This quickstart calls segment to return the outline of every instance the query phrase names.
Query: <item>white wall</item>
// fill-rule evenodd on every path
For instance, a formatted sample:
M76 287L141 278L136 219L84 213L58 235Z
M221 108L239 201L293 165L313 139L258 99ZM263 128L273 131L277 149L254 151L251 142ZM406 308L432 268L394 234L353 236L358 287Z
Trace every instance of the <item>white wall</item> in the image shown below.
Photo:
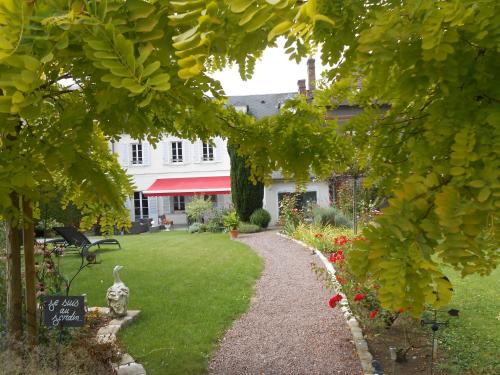
M131 157L130 144L138 142L127 135L123 135L119 142L115 142L114 149L122 166L126 170L129 175L133 176L136 187L136 191L141 191L146 190L157 178L199 177L216 176L229 176L230 170L230 160L227 151L227 141L218 137L214 139L214 150L215 156L214 161L202 161L202 141L191 142L174 137L164 137L155 147L142 140L145 165L133 165L129 162ZM169 160L170 152L169 144L173 141L183 141L184 162L180 163L174 163Z
M202 161L202 141L193 142L170 136L164 138L154 146L143 140L141 142L143 150L143 165L132 165L131 160L131 143L139 143L128 135L122 135L119 141L110 146L117 155L119 162L126 171L128 175L132 176L136 191L143 191L150 187L158 178L166 178L204 177L215 176L230 176L230 161L227 149L227 141L219 137L213 138L214 150L214 161ZM149 217L156 222L159 216L165 213L163 200L170 197L150 197L148 201L149 207ZM183 162L179 163L171 162L171 141L182 141ZM174 224L186 224L186 217L185 213L167 213L167 217L174 220ZM230 200L227 195L219 195L217 206L227 207ZM130 211L131 220L134 220L133 202L129 199L126 204ZM186 203L191 199L186 196Z
M281 182L275 181L272 185L265 187L264 194L264 207L271 215L271 220L270 225L274 225L277 223L279 215L278 198L278 193L289 193L296 192L296 187L294 182ZM313 182L308 184L305 191L310 192L316 192L317 204L322 207L328 207L330 203L328 185L326 182Z

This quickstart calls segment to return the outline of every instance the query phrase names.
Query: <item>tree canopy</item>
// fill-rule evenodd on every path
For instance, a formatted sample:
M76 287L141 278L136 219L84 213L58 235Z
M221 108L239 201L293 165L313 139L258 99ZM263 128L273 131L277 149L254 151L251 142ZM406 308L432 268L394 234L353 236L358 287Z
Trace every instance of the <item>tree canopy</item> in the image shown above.
M378 184L392 199L375 226L368 228L350 260L359 276L370 272L380 278L380 301L388 308L412 307L417 314L426 302L437 307L449 301L451 285L444 275L441 263L448 264L466 273L488 273L498 264L497 237L499 194L498 174L499 94L497 67L499 59L500 17L498 1L451 0L447 1L419 0L392 1L270 0L68 0L4 0L0 5L0 182L0 215L15 218L12 191L38 202L44 184L67 183L82 202L93 202L120 211L123 194L129 193L127 178L107 149L107 141L126 133L137 139L146 137L153 143L164 132L192 139L220 135L230 137L251 160L254 176L265 180L276 168L304 183L311 169L319 176L324 176L334 168L350 165L355 154L360 159L355 163L369 172L369 180ZM332 65L311 106L300 98L286 105L278 116L260 121L244 119L233 111L223 111L218 99L223 95L220 84L209 77L208 72L236 62L243 77L251 76L257 57L281 35L286 38L287 53L297 60L320 46L323 63ZM326 108L333 108L344 100L360 105L362 113L341 126L324 120ZM391 105L382 111L381 104Z
M257 175L266 174L271 168L262 167L279 160L279 165L312 161L288 156L283 161L271 151L264 156L260 144L277 140L272 135L274 130L283 136L278 144L269 145L265 150L293 147L297 155L329 150L343 166L356 165L368 171L368 182L377 184L391 200L375 224L365 230L366 240L360 241L350 259L353 268L359 276L373 274L380 282L380 300L386 308L411 308L417 316L426 304L438 307L450 301L452 286L445 275L444 265L452 266L464 276L473 273L487 274L499 264L498 247L499 169L500 89L497 83L500 40L500 5L495 1L444 1L422 0L392 1L263 1L227 0L231 12L240 15L237 24L246 32L233 35L234 14L220 23L208 27L203 17L178 16L186 26L188 35L210 27L213 46L207 58L216 66L221 60L239 63L243 73L252 71L252 60L245 60L247 45L237 42L246 39L254 50L280 35L285 35L287 51L292 58L303 56L316 46L321 46L322 63L334 66L325 74L325 81L312 104L318 108L333 108L346 100L363 108L362 113L336 129L339 134L323 134L320 140L313 139L325 128L310 126L323 112L306 109L300 100L284 109L280 115L257 123L251 130L258 128L267 136L252 149L241 148L242 152L250 155ZM313 161L319 168L332 167L331 159L319 157ZM221 53L218 37L228 42L227 54ZM181 2L193 12L195 2ZM185 59L188 50L176 45ZM209 3L197 2L197 10ZM297 141L286 138L290 133Z

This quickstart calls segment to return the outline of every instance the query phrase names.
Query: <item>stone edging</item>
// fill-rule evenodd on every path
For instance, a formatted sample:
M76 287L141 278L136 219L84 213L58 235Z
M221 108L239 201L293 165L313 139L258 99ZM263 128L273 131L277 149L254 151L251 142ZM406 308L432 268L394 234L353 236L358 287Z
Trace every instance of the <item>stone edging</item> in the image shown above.
M140 310L129 310L126 316L111 320L107 325L100 328L97 333L96 340L99 343L114 343L116 340L116 333L122 328L130 324L134 320L136 319L140 312ZM117 364L113 363L113 369L117 375L146 375L146 371L142 365L138 363L127 353L122 353L120 361ZM96 311L100 314L105 315L109 314L109 308L101 307L89 307L88 312Z
M371 375L375 373L372 365L373 357L369 351L368 346L358 322L351 310L345 294L342 291L342 285L335 279L336 272L334 267L320 251L302 242L282 233L277 232L278 235L284 238L291 240L314 252L323 263L326 269L329 273L333 284L338 293L344 297L338 304L346 319L354 340L356 350L362 366L365 375Z

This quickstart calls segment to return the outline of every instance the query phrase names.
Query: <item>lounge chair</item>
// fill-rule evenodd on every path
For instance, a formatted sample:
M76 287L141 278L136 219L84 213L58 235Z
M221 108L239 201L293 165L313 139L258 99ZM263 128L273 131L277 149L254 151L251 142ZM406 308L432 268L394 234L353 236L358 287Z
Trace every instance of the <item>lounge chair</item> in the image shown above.
M110 238L103 239L99 240L91 240L82 233L78 231L75 227L70 226L66 227L54 227L53 230L61 236L66 242L70 246L74 246L80 248L85 255L92 246L96 246L100 249L100 245L111 244L117 245L121 250L121 245L116 239Z

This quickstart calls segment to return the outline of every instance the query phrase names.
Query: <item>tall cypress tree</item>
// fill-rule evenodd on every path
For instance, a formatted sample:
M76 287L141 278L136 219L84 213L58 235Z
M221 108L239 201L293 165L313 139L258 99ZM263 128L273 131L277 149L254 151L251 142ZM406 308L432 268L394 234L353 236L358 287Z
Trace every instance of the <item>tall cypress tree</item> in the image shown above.
M255 184L249 179L251 173L249 168L245 164L245 158L237 154L238 145L235 145L228 142L228 151L231 163L231 192L233 205L238 215L242 221L248 221L251 214L258 208L262 208L263 204L264 186L262 182Z

